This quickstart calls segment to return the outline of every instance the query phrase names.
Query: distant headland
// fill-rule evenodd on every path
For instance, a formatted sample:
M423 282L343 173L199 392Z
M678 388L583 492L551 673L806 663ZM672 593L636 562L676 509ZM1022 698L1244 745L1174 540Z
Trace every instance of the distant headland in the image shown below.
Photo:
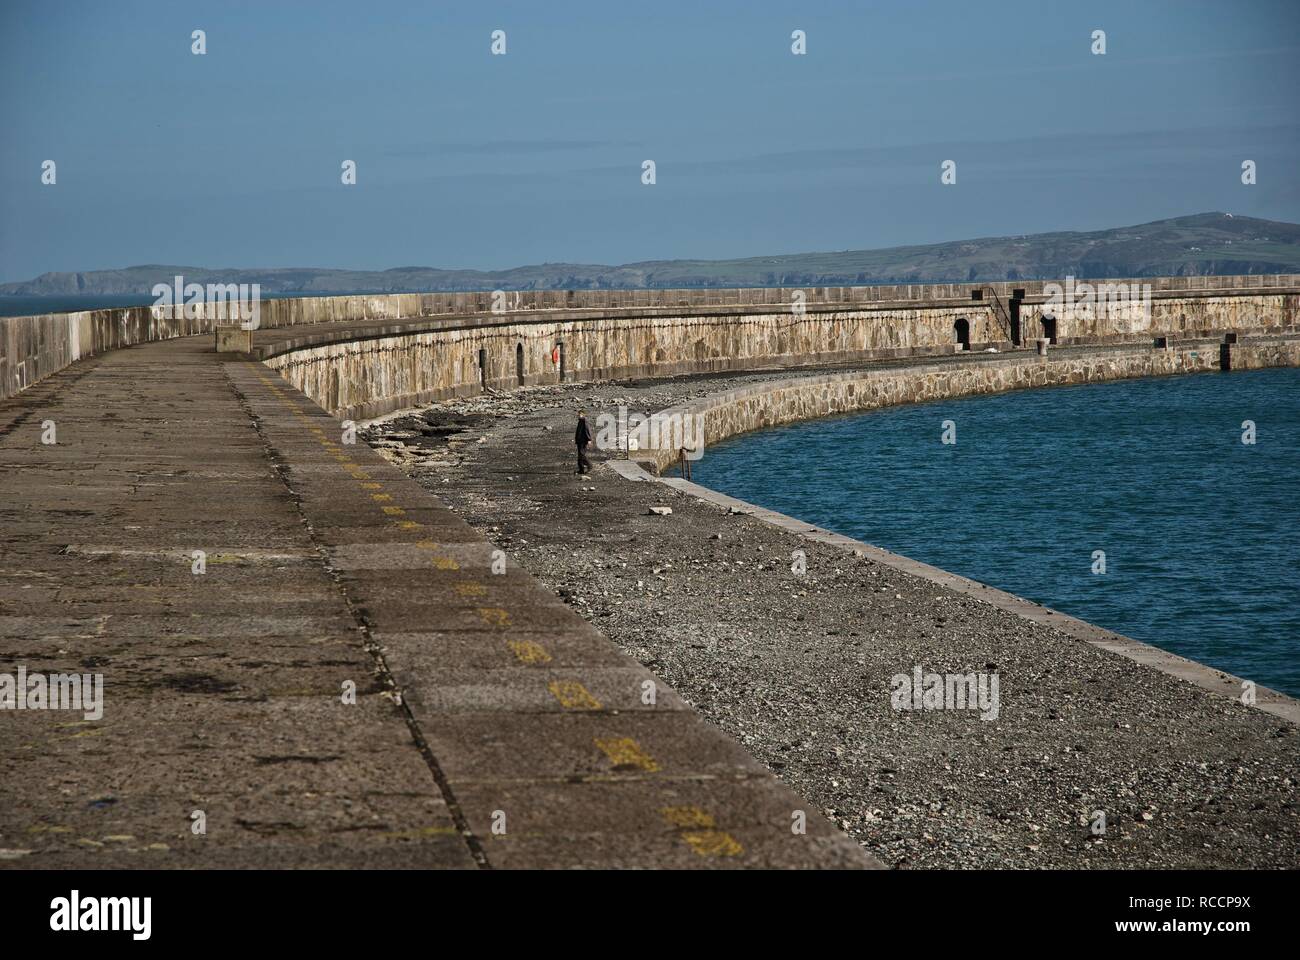
M1214 212L1097 231L1073 231L997 237L883 249L777 255L727 260L664 260L615 265L550 263L493 271L403 267L380 271L315 268L210 268L174 265L146 265L110 270L46 273L31 280L0 284L0 297L147 297L155 283L169 283L179 274L196 283L258 283L264 296L495 290L702 288L714 287L817 286L928 282L971 282L1070 277L1096 278L1281 273L1300 273L1300 225Z

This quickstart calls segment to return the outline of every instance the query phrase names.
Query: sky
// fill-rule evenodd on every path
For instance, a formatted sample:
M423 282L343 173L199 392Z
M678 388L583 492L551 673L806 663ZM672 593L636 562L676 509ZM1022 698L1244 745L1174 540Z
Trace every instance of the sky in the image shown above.
M1101 229L1214 210L1281 220L1300 221L1300 4L1294 0L1111 0L792 2L452 2L235 0L0 0L0 283L52 271L86 271L152 263L210 267L501 268L540 262L619 263L653 259L716 258L866 248L1069 229ZM1242 161L1255 161L1257 183L1241 183ZM956 163L956 183L940 182L945 160ZM192 53L194 30L205 31L206 54ZM805 31L806 54L792 53L794 30ZM491 53L495 30L505 31L505 55ZM356 163L356 184L341 183L346 160ZM655 184L641 182L645 160L655 162ZM55 161L55 184L41 183L46 160ZM1093 54L1096 30L1105 31L1106 53Z

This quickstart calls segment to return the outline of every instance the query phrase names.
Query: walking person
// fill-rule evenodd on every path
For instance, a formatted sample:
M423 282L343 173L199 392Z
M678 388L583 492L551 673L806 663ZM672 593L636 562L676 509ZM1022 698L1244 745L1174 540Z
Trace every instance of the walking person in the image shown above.
M591 471L591 464L587 457L586 450L593 438L585 416L585 411L579 411L579 417L574 437L577 450L578 464L577 473L585 474Z

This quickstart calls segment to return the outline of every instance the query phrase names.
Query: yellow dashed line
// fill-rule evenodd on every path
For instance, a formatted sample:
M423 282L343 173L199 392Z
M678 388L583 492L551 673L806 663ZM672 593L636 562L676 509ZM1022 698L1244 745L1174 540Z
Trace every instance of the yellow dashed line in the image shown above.
M701 856L724 857L737 856L743 852L743 846L729 834L723 831L712 830L683 832L682 836L695 853Z
M435 567L442 570L460 570L459 564L454 559L444 556L437 556L432 559ZM439 544L429 539L417 541L416 546L420 548L433 551L439 549Z
M481 584L463 582L455 584L454 588L457 594L464 597L476 597L485 595L487 592L487 587Z
M694 805L662 808L660 812L669 824L682 830L682 838L698 856L723 857L737 856L743 852L743 846L729 834L717 828L713 815Z
M663 807L660 812L663 816L672 826L684 829L714 829L716 825L714 818L711 814L698 807L693 806Z
M526 663L544 663L549 662L554 658L539 644L530 640L511 640L506 642L519 661Z
M635 767L650 772L654 772L660 769L659 764L643 750L633 738L595 738L594 743L604 753L615 767Z
M476 612L484 622L492 626L501 627L505 627L511 625L511 619L509 613L505 610L501 608L491 607L479 607Z
M381 508L385 514L392 516L401 516L405 515L405 511L401 508L396 506L385 506Z
M385 493L370 494L372 499L378 502L393 500L391 494Z
M548 688L564 708L580 710L602 710L602 705L585 687L581 682L573 680L555 680L548 683Z

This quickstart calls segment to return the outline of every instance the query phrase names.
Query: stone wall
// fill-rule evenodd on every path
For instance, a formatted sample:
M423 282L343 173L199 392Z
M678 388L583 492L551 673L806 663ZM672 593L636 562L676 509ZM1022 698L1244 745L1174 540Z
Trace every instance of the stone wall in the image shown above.
M1028 299L1021 311L1022 338L1027 341L1048 335L1043 320L1044 313L1056 315L1057 344L1125 342L1165 335L1181 338L1210 337L1229 331L1253 331L1259 333L1282 333L1295 331L1300 313L1300 295L1279 292L1222 296L1208 294L1191 296L1153 293L1148 303L1140 298L1104 304L1051 310L1034 299Z
M402 294L262 300L259 325L264 329L337 322L442 320L437 336L414 335L383 346L368 345L360 362L355 350L320 346L293 361L277 358L277 365L311 386L310 395L336 412L382 411L481 388L478 350L486 350L488 385L503 388L518 384L515 348L524 345L525 383L550 382L559 377L549 353L560 341L565 344L566 371L581 376L656 375L729 369L742 365L810 363L947 351L955 339L952 323L960 316L969 320L971 345L1006 344L1009 334L1007 310L1021 292L1022 341L1041 334L1046 281L1020 281L985 284L921 284L881 286L617 291L607 290ZM1295 329L1300 275L1182 277L1108 281L1150 287L1152 307L1148 321L1137 304L1110 304L1106 311L1067 310L1057 320L1057 341L1114 342L1162 332L1177 333ZM218 321L214 304L193 317L166 318L158 308L142 307L0 319L0 397L10 396L80 358L150 340L210 332ZM804 297L808 313L800 318L789 310L798 293Z
M810 311L802 317L775 311L608 317L556 320L537 319L489 320L397 336L345 340L311 347L259 352L259 356L298 388L340 417L363 419L448 397L479 392L484 386L505 390L521 385L559 382L560 370L553 357L562 350L565 380L660 376L954 352L955 321L966 319L974 348L1001 341L989 309L975 305Z
M690 436L701 422L705 447L744 432L793 422L896 405L1040 387L1221 370L1221 353L1217 344L1202 344L1173 349L1134 348L1052 357L1027 356L928 363L893 369L873 369L760 383L660 411L650 436L675 437ZM1300 366L1300 339L1291 338L1231 344L1232 369L1244 369L1279 366ZM679 462L679 448L637 450L629 456L649 471L660 474Z
M225 311L214 304L174 311L152 307L119 308L22 317L0 318L0 399L10 396L82 358L137 344L211 332L218 323L229 323ZM269 325L276 320L263 314L262 325Z
M560 380L560 368L552 359L556 350L563 351L564 379L612 379L835 363L953 353L956 347L955 323L965 320L973 352L992 345L1003 351L1011 347L1004 319L989 300L906 306L881 302L844 310L817 304L800 316L778 307L729 308L697 307L692 312L623 310L619 316L562 312L563 319L542 316L473 319L406 334L387 329L369 338L348 329L335 341L303 346L287 341L256 353L298 388L340 417L364 419L458 395ZM1057 343L1151 343L1159 334L1177 339L1237 332L1256 334L1297 330L1299 296L1292 293L1193 294L1166 292L1144 300L1054 310ZM1023 342L1044 335L1041 306L1027 299L1020 315Z

